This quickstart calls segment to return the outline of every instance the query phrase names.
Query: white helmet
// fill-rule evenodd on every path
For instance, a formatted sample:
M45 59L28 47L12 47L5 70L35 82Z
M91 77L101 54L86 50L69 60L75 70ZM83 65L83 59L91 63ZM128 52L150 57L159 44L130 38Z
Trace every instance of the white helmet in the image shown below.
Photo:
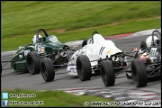
M149 47L153 44L152 40L152 36L150 36L146 39L147 48L148 47ZM154 38L154 44L157 45L158 44L157 41L158 40L160 39L156 36L153 36Z
M36 39L37 41L36 36L35 34L32 40L34 45L35 43L36 45ZM39 35L39 39L40 38L43 36Z

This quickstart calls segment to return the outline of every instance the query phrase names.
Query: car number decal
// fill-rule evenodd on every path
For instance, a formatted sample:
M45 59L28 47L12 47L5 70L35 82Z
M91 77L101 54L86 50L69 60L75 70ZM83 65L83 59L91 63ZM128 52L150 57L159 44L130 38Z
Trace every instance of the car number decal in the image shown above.
M70 71L72 72L76 72L76 66L70 66Z
M157 53L158 55L157 48L151 48L150 53L151 58L152 57L156 57Z
M99 54L100 55L102 55L103 51L105 48L106 47L101 47Z
M159 54L157 50L157 48L151 48L150 53L150 58L153 62L157 61L158 57L158 53Z

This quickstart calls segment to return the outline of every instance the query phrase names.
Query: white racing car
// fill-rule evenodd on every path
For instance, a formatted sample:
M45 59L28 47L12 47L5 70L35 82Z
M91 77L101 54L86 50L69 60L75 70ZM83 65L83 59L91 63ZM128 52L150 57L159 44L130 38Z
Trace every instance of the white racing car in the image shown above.
M67 66L67 71L69 72L57 73L59 74L63 74L67 73L68 75L75 76L79 76L79 79L82 81L90 80L92 73L94 73L101 74L103 81L106 86L110 86L114 85L115 81L115 75L117 75L117 73L121 73L123 69L125 69L127 66L126 53L125 53L117 47L113 41L109 40L105 40L102 35L97 32L95 32L92 34L92 38L88 39L83 41L82 46L82 48L77 50L74 52L69 52L69 50L65 52L65 56L66 54L68 57L68 62L63 64L59 65L53 65L53 62L49 62L47 66L46 64L44 70L47 77L45 78L49 81L45 80L46 82L54 80L56 74L53 74L63 67Z
M79 76L80 80L85 81L85 80L89 80L91 77L92 73L97 73L98 75L102 71L110 72L107 67L108 66L110 66L106 64L110 62L107 60L110 60L111 61L114 68L114 70L112 71L120 70L122 69L127 65L125 61L125 56L123 56L123 51L122 51L117 47L113 41L109 40L105 40L102 35L97 32L94 32L91 39L85 40L84 40L82 44L82 48L76 51L71 57L68 63L68 68L67 66L68 73L66 74L73 76ZM109 83L110 83L110 85L114 84L115 80L115 73L113 71L109 76L111 81L105 81ZM107 62L103 61L106 60ZM102 66L103 68L101 68ZM102 69L104 68L104 70ZM104 78L103 80L105 80Z

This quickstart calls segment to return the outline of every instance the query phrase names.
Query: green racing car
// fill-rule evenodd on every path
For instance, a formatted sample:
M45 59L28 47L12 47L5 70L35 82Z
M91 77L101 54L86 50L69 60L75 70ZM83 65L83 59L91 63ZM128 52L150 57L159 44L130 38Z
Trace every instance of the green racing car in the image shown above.
M64 44L59 41L55 35L48 35L46 31L44 29L41 29L37 30L36 35L33 37L32 41L34 42L31 44L29 44L25 46L19 46L19 48L13 56L14 57L10 60L12 61L1 61L1 63L9 62L11 62L11 68L12 68L17 71L26 71L32 73L30 74L35 74L40 73L40 64L43 59L43 58L48 59L47 61L49 61L53 63L54 65L58 65L58 66L64 63L68 62L68 58L70 54L69 52L70 48L69 46ZM45 36L41 36L40 33L42 30ZM2 69L3 65L1 64L1 72L2 74Z

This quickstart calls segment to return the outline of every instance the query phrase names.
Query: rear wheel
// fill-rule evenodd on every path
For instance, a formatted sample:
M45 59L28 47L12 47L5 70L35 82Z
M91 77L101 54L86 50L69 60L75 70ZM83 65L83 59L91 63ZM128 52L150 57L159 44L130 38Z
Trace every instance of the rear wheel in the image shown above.
M103 82L105 86L113 86L115 82L115 77L114 68L112 62L108 60L103 60L102 62L101 60L101 65L100 70L101 68L101 74Z
M76 61L77 67L77 72L80 79L82 81L90 80L90 79L92 75L92 71L91 64L88 57L84 55L80 55L77 59L77 63Z
M131 66L132 70L131 68L132 72L132 75L133 79L136 84L137 87L142 87L147 85L147 76L145 64L141 61L143 60L138 59L134 59L132 62Z
M40 73L40 59L39 55L35 52L30 52L27 54L26 63L28 71L32 74L35 74Z
M47 82L53 81L55 76L54 66L52 62L49 58L43 58L41 62L41 74L44 80Z

